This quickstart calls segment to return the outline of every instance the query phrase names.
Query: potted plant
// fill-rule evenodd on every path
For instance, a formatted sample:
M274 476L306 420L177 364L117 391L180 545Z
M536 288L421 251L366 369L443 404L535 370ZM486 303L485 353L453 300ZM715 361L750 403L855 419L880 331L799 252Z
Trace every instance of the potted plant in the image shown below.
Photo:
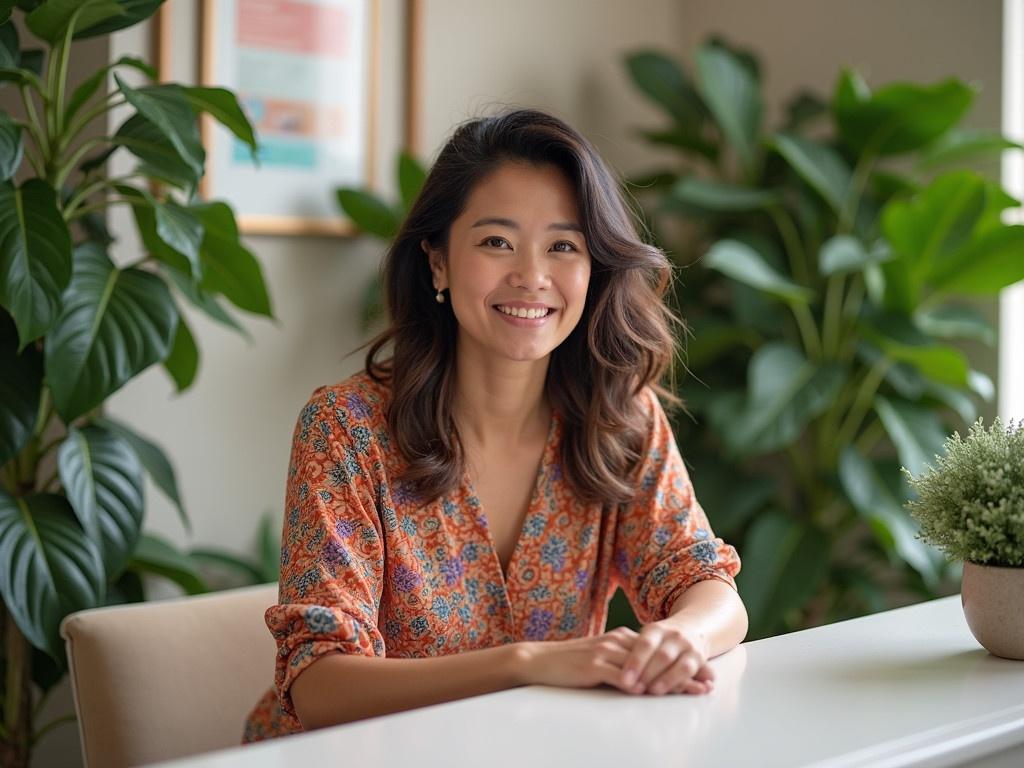
M196 191L206 161L198 130L198 113L207 112L256 152L256 138L234 95L223 89L157 83L148 63L129 56L102 67L70 89L74 41L123 29L150 18L162 0L0 1L0 85L21 102L17 115L0 110L0 531L0 628L4 650L0 657L0 765L27 766L33 744L69 716L38 727L33 718L67 666L58 628L64 616L77 610L143 598L142 573L171 577L190 593L206 590L191 560L166 542L143 533L145 472L174 501L188 527L171 464L159 447L124 424L103 416L104 400L150 366L162 364L180 393L193 383L198 367L198 349L180 307L187 302L219 321L245 333L220 298L254 314L273 317L259 263L240 241L232 209L223 202L197 200ZM111 205L131 206L144 249L131 264L116 265L106 251L111 239L99 215ZM131 153L139 162L133 172L112 178L104 161L117 150ZM111 108L130 106L131 115L111 134L104 128ZM14 14L37 41L23 48Z
M1024 660L1024 531L1024 424L1005 426L998 417L987 430L980 419L974 423L965 440L957 432L945 441L945 453L916 478L907 468L902 469L918 497L905 505L920 525L920 538L943 550L948 558L963 561L961 600L967 622L977 641L993 654L1004 658Z
M631 186L656 240L679 266L674 305L691 328L675 380L689 411L674 424L698 494L718 534L736 543L744 563L737 581L750 617L750 640L953 593L960 576L936 551L916 538L900 466L918 472L956 426L975 422L980 404L993 401L994 386L964 351L963 341L994 345L995 331L975 301L991 301L1003 287L1024 278L1024 225L1006 223L1001 213L1020 204L975 165L1020 147L998 135L963 129L977 87L953 77L932 83L897 82L871 87L855 70L841 70L829 95L797 93L777 120L767 123L758 57L713 38L696 49L692 69L656 51L634 51L624 60L634 84L661 110L663 122L637 131L647 142L671 153Z

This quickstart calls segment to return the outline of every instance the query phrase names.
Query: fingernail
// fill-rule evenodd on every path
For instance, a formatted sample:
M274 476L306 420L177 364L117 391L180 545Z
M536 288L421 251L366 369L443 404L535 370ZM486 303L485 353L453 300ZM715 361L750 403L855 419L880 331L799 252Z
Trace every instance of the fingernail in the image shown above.
M634 670L628 670L625 674L624 678L626 685L632 685L636 682L637 678L637 672Z

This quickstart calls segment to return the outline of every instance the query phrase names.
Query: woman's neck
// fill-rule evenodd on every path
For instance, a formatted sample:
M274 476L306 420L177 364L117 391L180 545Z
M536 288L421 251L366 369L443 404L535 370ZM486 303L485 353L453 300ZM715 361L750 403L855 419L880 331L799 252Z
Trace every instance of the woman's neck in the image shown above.
M545 394L545 382L549 358L537 361L487 360L461 350L462 354L456 354L456 393L453 405L453 414L461 435L483 450L509 445L522 445L546 437L551 418L551 409Z

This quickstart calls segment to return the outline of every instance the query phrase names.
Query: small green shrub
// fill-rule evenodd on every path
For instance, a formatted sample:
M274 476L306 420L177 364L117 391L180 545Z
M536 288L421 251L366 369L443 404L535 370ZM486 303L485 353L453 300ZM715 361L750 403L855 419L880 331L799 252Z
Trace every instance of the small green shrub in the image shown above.
M972 426L966 440L957 433L945 441L945 456L938 457L936 467L930 467L915 479L909 471L903 470L919 498L907 503L908 510L921 525L921 538L943 550L949 557L979 564L1012 567L1024 567L1024 425L1011 423L1007 428L998 417L987 431L980 419Z

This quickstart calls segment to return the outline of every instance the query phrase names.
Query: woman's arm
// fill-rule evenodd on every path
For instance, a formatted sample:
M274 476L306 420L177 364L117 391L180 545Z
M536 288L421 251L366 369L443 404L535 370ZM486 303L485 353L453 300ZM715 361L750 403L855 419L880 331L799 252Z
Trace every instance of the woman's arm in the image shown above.
M742 642L748 632L748 617L745 607L736 590L726 583L717 579L708 579L691 585L674 603L667 618L660 623L689 630L700 637L705 644L706 658L712 658L726 652Z
M523 685L527 651L524 643L512 644L438 657L410 659L369 657L336 653L319 658L299 674L292 684L291 695L295 711L305 731L498 691Z

